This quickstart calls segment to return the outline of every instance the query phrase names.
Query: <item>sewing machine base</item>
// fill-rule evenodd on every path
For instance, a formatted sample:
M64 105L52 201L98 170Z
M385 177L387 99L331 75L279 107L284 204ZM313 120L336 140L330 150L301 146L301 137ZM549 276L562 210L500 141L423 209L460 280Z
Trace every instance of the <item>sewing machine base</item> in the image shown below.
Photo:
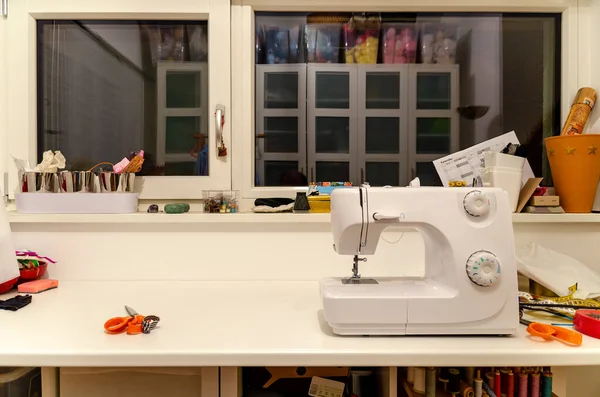
M343 284L378 284L377 280L368 278L349 277L349 278L342 279L341 282Z
M518 299L507 301L500 311L495 313L490 312L490 317L471 321L460 321L464 316L460 309L452 312L437 310L436 301L440 299L451 299L458 292L436 281L418 278L411 279L401 278L378 278L379 284L342 284L339 278L328 278L321 281L320 286L325 318L335 334L343 335L515 335L518 325Z

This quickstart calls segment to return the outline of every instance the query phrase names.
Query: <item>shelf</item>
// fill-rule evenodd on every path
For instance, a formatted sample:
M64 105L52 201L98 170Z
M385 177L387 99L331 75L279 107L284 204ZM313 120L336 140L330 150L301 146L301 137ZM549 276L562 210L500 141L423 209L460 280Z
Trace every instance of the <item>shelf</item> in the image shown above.
M132 214L21 214L9 209L8 216L10 224L64 223L107 224L115 223L152 224L165 224L182 223L187 224L202 223L249 224L253 223L270 224L330 224L330 213L309 214L305 213L300 214L288 213L253 213L249 212L234 214L213 214L198 212L191 212L183 214L150 214L143 212ZM541 223L600 223L600 214L521 214L512 214L512 221L516 224Z

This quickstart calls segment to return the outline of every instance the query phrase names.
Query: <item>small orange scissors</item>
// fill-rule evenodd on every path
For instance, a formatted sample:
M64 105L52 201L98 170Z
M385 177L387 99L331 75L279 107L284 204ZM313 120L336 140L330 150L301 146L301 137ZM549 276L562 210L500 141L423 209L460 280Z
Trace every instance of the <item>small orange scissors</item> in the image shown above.
M527 326L527 331L530 335L540 337L547 340L557 340L571 346L581 346L582 342L582 334L576 331L561 327L553 326L541 323L532 322Z
M146 316L141 315L129 306L125 306L125 309L129 315L125 317L114 317L105 322L104 327L105 331L110 334L119 334L125 332L130 335L134 335L143 333L147 334L155 328L160 320L160 317L154 315Z

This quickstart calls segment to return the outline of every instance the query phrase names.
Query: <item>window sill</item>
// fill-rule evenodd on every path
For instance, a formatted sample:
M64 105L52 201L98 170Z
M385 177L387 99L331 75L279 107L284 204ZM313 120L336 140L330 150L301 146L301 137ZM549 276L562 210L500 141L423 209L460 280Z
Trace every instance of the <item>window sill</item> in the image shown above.
M275 213L254 213L250 212L234 214L210 214L199 212L191 212L183 214L150 214L143 212L131 214L22 214L12 210L8 210L8 219L11 224L62 223L107 224L117 223L122 224L173 224L177 223L188 224L204 223L249 224L255 223L266 224L330 224L330 214L326 213L313 214ZM514 223L600 223L600 214L513 214L512 219Z

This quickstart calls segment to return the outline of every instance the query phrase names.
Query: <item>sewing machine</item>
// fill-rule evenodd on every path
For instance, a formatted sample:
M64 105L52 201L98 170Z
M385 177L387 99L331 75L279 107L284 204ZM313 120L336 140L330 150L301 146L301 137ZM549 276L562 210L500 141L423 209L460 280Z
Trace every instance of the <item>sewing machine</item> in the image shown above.
M345 278L328 278L321 281L320 287L325 318L336 334L348 335L487 334L502 335L515 334L518 324L517 274L511 214L507 193L497 188L443 188L429 187L385 188L358 187L333 190L331 197L331 218L335 252L353 257L352 275ZM425 272L423 278L362 278L358 270L359 263L367 260L362 256L375 254L381 234L385 229L392 226L418 230L425 242Z

